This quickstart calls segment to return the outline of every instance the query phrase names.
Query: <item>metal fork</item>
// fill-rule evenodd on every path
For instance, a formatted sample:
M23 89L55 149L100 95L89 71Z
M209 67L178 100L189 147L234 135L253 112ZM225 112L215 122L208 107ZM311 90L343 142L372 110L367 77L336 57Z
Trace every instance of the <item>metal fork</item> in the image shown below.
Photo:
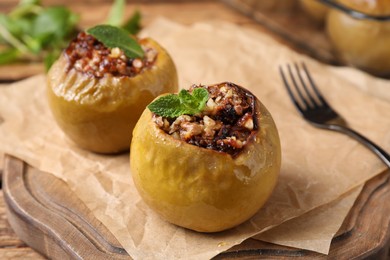
M327 102L319 91L308 70L304 63L301 64L303 71L299 68L298 64L294 63L295 71L295 77L293 71L290 65L287 65L287 70L294 88L292 88L282 67L279 67L280 72L283 82L294 105L304 118L307 121L316 127L343 133L355 139L372 151L390 168L390 155L377 145L362 135L348 127L346 122Z

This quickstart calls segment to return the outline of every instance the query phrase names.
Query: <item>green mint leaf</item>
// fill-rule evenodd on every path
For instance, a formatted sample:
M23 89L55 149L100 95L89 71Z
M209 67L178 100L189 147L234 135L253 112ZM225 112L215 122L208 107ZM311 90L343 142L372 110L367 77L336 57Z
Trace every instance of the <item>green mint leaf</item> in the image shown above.
M41 1L30 0L24 1L23 0L19 2L19 4L9 13L9 17L13 18L14 19L25 18L28 16L32 16L39 13L43 8L41 5Z
M199 113L203 110L208 99L208 93L206 89L196 88L191 94L186 90L181 90L178 95L172 94L161 97L153 102L148 106L151 112L164 117L174 118L184 114L191 115L195 115Z
M187 91L182 89L179 93L179 98L182 104L186 109L186 114L196 114L203 110L204 107L208 99L208 92L206 89L200 88L195 88L192 93L192 95Z
M142 18L141 14L139 10L136 10L130 18L126 21L122 27L124 29L130 33L130 34L135 35L141 30L141 18Z
M20 35L17 35L21 29L19 26L20 24L24 24L22 19L19 22L13 23L13 19L9 19L7 16L0 14L0 33L2 40L6 42L7 44L8 45L13 47L17 49L22 53L28 53L29 51L28 47L24 44L22 39Z
M41 5L41 1L39 0L22 0L19 2L19 6L28 5Z
M209 95L207 90L203 88L195 88L192 93L193 97L197 100L198 104L198 110L203 110L204 106L205 108L206 103L208 100Z
M178 96L183 107L183 110L186 110L182 113L189 114L196 114L197 112L198 103L196 99L186 90L183 89L179 92Z
M64 7L59 6L57 7L49 7L44 10L37 16L33 22L33 27L31 33L33 37L40 38L47 38L43 45L46 45L54 40L64 40L68 36L74 32L76 25L78 21L78 16L73 13L68 9Z
M38 38L34 38L28 35L24 35L22 38L24 43L25 43L26 47L28 47L29 51L33 54L37 55L42 51L43 47L41 42Z
M94 27L87 30L87 34L88 33L104 44L107 48L113 48L117 47L124 51L125 55L129 58L142 58L144 55L144 51L135 39L133 38L123 29L109 25L99 25Z
M3 65L12 62L16 61L19 58L20 54L20 53L17 49L13 48L9 48L0 52L0 65Z
M182 106L180 100L178 96L174 94L170 94L161 97L150 104L148 106L149 110L158 115L165 117L173 118L182 115Z
M121 26L123 18L124 11L125 5L126 0L115 0L111 7L106 23L113 26Z
M79 17L68 9L64 7L59 6L57 7L49 7L40 12L31 22L31 26L32 26L30 34L24 34L23 39L26 44L33 53L40 56L42 58L46 68L48 63L45 56L47 52L50 52L57 48L64 48L71 37L72 38L76 33L76 25Z
M50 68L59 57L61 53L61 49L59 47L58 49L54 49L46 54L43 61L44 61L45 71L48 72Z
M15 61L43 61L47 64L51 64L53 55L50 53L58 49L63 49L68 44L70 39L74 37L77 31L77 23L80 17L67 8L62 6L52 7L43 7L40 0L20 0L18 5L7 14L0 14L0 44L1 44L17 51L2 52L0 56L3 62L9 63ZM0 49L3 51L6 49Z

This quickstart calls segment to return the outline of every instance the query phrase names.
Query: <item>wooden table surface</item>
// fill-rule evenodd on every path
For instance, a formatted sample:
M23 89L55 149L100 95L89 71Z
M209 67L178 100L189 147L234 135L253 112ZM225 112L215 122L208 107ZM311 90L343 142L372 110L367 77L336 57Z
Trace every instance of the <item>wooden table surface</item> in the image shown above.
M126 13L131 14L136 7L141 11L143 17L142 22L143 26L147 26L155 17L162 16L183 24L190 24L198 21L211 20L225 20L240 25L240 26L253 28L260 31L270 33L269 28L260 25L253 20L243 15L229 7L221 1L213 0L172 0L168 1L156 0L131 0L127 6ZM29 247L18 238L11 228L7 220L2 190L0 191L0 259L43 259L43 257ZM97 24L105 19L112 1L106 0L42 0L44 5L60 4L65 5L81 15L81 19L80 24L82 28ZM13 82L34 74L42 72L42 66L35 64L27 66L0 66L0 83L6 83ZM4 13L8 11L17 4L18 0L0 0L0 12ZM0 153L0 178L4 165L3 157ZM290 45L281 37L274 35L278 40Z

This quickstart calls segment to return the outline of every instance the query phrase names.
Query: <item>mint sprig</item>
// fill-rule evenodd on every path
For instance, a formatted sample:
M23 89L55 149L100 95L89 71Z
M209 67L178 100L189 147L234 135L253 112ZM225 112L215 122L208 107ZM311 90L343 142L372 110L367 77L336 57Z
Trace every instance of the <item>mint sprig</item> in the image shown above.
M186 90L182 90L177 94L169 94L161 97L148 105L148 109L152 112L163 117L174 118L185 114L190 115L194 115L198 114L203 111L204 108L208 99L208 90L201 88L196 88L190 93Z
M136 40L136 39L131 36L128 32L121 28L110 25L98 25L87 30L87 33L95 37L99 41L109 48L113 48L117 47L120 48L129 59L136 58L142 58L144 55L144 51Z

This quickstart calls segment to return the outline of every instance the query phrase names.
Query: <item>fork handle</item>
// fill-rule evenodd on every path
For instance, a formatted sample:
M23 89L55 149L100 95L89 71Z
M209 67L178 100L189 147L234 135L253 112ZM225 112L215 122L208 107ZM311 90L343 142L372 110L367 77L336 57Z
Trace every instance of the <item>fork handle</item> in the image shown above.
M344 133L351 137L355 139L364 145L369 149L375 153L390 169L390 155L380 147L359 133L349 128L343 127L345 126L335 125L331 125L330 129L336 131Z

